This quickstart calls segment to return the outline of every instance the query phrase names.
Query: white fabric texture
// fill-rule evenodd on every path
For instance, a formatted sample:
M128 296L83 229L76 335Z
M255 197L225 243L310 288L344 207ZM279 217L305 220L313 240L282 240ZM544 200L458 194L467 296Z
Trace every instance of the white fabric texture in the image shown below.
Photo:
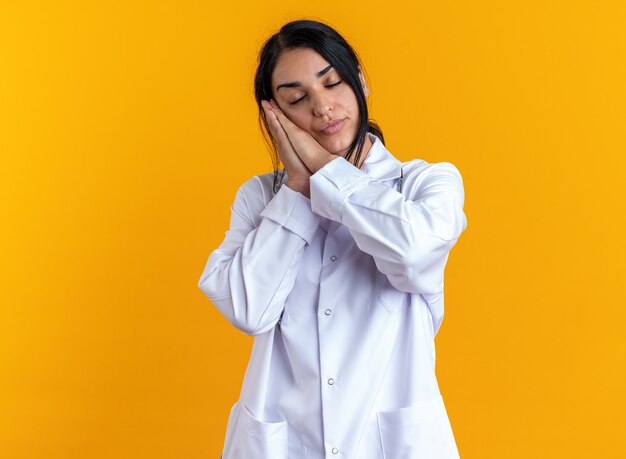
M273 172L253 177L239 187L231 209L230 226L222 243L210 255L197 285L233 326L255 338L239 399L233 404L228 421L222 459L244 458L299 459L338 458L350 459L459 458L459 454L435 373L435 337L444 316L444 270L450 250L466 227L463 180L457 168L449 162L429 163L418 158L401 164L374 134L368 133L373 143L360 170L342 157L335 158L310 177L310 199L286 186L286 176L276 195L272 192ZM402 193L396 189L403 168Z

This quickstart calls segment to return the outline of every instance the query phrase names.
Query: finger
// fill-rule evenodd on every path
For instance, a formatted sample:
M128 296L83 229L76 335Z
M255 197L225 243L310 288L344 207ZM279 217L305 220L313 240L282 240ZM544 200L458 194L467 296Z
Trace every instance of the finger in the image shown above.
M271 129L273 134L277 137L283 135L284 131L276 114L271 107L266 101L262 101L262 105L264 109L266 118Z
M266 114L273 136L277 142L292 148L291 141L288 136L276 115L276 113L266 101L262 101L263 108L265 109Z
M295 142L301 144L302 136L305 136L307 142L312 142L320 149L324 149L317 140L306 131L293 122L285 115L277 104L274 99L270 99L269 103L272 111L278 120L282 128L286 135L292 143Z
M285 115L277 104L274 99L270 99L270 105L272 110L276 116L280 123L283 128L288 135L295 132L299 128Z
M282 120L285 119L288 121L290 121L284 114L280 108L274 100L275 99L270 99L270 107L272 111L276 114L280 121L284 121Z
M266 103L266 105L264 105L265 112L269 122L270 122L271 127L275 129L281 126L280 121L278 118L276 113L270 105Z

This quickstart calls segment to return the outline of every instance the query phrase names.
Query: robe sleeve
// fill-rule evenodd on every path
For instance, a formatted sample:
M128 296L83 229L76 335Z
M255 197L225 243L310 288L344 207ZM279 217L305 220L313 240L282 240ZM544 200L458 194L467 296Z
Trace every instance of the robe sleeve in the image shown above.
M312 212L309 198L284 184L264 209L262 205L262 184L258 177L253 177L238 189L231 209L230 226L222 243L210 254L198 283L199 287L232 325L249 335L257 335L268 331L274 327L279 320L284 309L285 300L294 286L304 247L309 244L319 225L320 217Z
M386 275L390 283L399 290L412 293L422 294L433 302L443 293L443 273L449 252L468 224L463 210L464 190L461 174L453 164L446 162L433 163L423 170L409 168L404 178L405 183L415 185L401 193L366 173L341 157L336 157L311 176L311 205L314 213L336 221L346 226L352 235L358 248L372 256L379 271ZM419 179L410 175L414 173L419 173Z

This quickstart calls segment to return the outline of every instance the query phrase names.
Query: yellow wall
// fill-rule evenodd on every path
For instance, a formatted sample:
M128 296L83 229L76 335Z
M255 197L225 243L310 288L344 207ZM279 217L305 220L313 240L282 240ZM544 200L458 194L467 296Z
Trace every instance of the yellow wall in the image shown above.
M314 2L314 8L297 7L304 2L151 2L7 1L0 8L0 457L9 459L218 458L229 409L237 399L252 340L229 325L196 286L207 257L224 237L235 190L247 177L270 170L271 164L258 130L251 84L256 54L263 40L285 21L304 17L325 20L345 35L363 57L371 89L371 114L383 128L388 148L401 160L452 161L464 175L468 227L451 254L446 272L446 315L437 340L437 372L462 458L554 458L625 457L626 366L624 268L626 81L626 9L623 2L504 2L478 0L463 2Z

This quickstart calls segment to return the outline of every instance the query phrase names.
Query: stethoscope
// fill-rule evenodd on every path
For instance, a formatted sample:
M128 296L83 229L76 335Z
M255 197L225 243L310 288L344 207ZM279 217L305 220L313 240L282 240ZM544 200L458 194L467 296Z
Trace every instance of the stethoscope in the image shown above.
M273 188L274 193L276 194L280 186L276 187L277 183L282 185L282 183L284 176L285 172L285 168L284 167L281 171L281 175L279 180L278 181L274 183ZM398 182L397 186L398 192L402 193L403 185L403 168L401 165L401 174L398 180Z

